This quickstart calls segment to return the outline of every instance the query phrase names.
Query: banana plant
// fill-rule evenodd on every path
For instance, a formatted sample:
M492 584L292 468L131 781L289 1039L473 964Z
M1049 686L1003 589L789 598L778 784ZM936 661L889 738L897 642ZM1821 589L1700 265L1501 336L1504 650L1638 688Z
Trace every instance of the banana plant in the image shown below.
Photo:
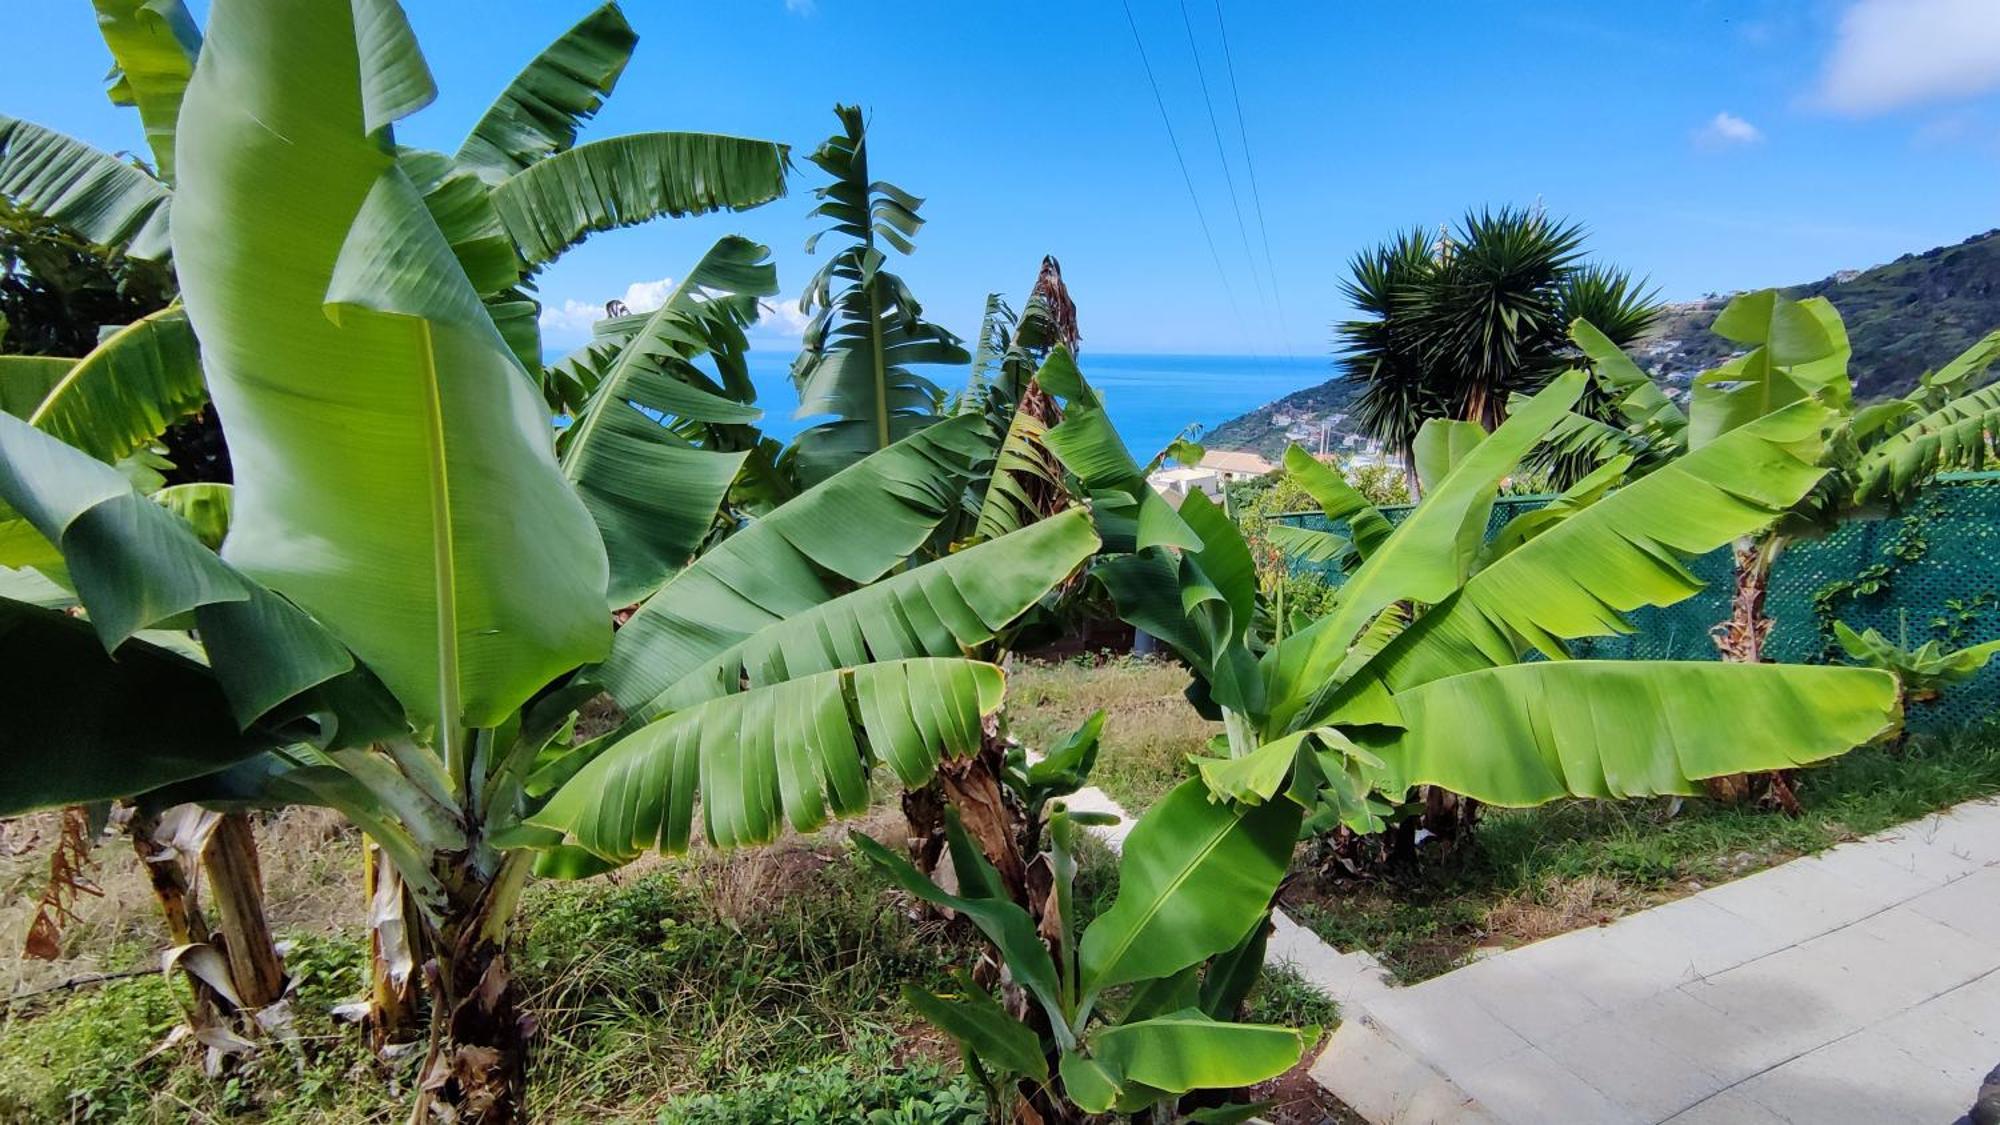
M1946 650L1935 638L1911 649L1906 637L1894 642L1872 627L1858 633L1844 622L1836 621L1832 627L1836 641L1851 663L1885 670L1895 676L1905 702L1927 702L1937 699L1947 687L1971 678L1980 672L2000 650L2000 640Z
M1285 871L1300 822L1300 808L1287 800L1254 805L1215 801L1200 781L1189 781L1162 799L1134 825L1122 848L1119 891L1110 908L1094 919L1081 919L1074 885L1080 832L1097 818L1057 807L1049 819L1048 863L1056 906L1040 924L1007 895L1000 876L953 815L947 821L958 891L951 894L872 838L854 832L854 846L909 894L969 917L1003 957L1011 979L1026 993L1026 1003L1012 1008L965 976L949 995L906 985L906 1002L958 1043L969 1073L980 1083L995 1121L1075 1122L1098 1113L1139 1114L1196 1090L1242 1088L1294 1067L1319 1030L1234 1022L1262 962L1271 900Z
M1694 380L1690 407L1685 413L1618 348L1585 321L1571 325L1572 338L1592 361L1594 376L1624 421L1622 429L1572 415L1557 427L1549 441L1599 459L1630 456L1632 476L1655 471L1745 423L1808 397L1830 410L1825 478L1767 530L1738 544L1731 617L1717 628L1717 642L1727 660L1759 662L1772 623L1763 609L1772 568L1788 544L1823 533L1842 522L1902 506L1944 471L1977 469L1991 462L1994 435L2000 434L2000 387L1984 378L2000 355L2000 331L1993 332L1940 368L1922 375L1916 388L1902 397L1862 407L1853 402L1848 370L1851 351L1839 312L1824 297L1795 301L1768 289L1738 296L1718 316L1713 330L1750 350Z
M945 394L936 384L912 370L913 365L964 365L971 358L956 336L923 318L923 310L903 278L885 269L888 249L906 255L914 252L922 200L886 181L871 178L866 126L859 106L835 106L841 125L809 158L833 179L815 192L820 202L811 214L830 220L831 226L807 240L809 254L826 233L850 240L813 276L800 300L800 311L811 317L791 373L800 398L797 418L832 417L801 432L794 446L799 480L810 484L938 419Z
M610 569L590 507L563 475L539 381L518 359L388 134L433 95L427 68L399 7L384 0L277 6L222 0L177 121L173 249L209 389L237 461L231 523L218 557L176 513L141 496L114 468L22 420L0 415L0 495L53 550L83 616L0 601L0 638L24 672L8 684L6 745L22 768L0 791L5 811L159 790L220 803L312 802L337 809L376 843L417 911L411 922L431 963L430 1048L417 1076L417 1119L512 1121L522 1110L525 1044L505 948L514 903L550 829L526 823L533 813L614 854L649 828L648 843L685 846L697 792L711 840L744 843L863 801L874 767L919 785L941 754L962 747L999 702L1000 672L960 653L1095 548L1081 514L899 576L847 601L852 585L886 574L961 503L965 480L986 447L975 425L941 424L861 464L665 580L620 638L644 654L613 646L605 595ZM563 689L578 667L648 678L656 657L686 673L634 707L635 726L605 741L546 808L527 792L538 763L570 758L559 742L576 693ZM199 647L155 641L192 624ZM758 614L795 617L793 632L766 629ZM615 789L593 791L591 781L623 770Z
M1863 669L1570 660L1568 642L1626 631L1625 612L1679 601L1700 589L1683 560L1769 526L1819 483L1829 409L1807 399L1735 428L1638 481L1573 504L1489 549L1483 535L1498 487L1518 461L1569 412L1585 377L1572 371L1520 404L1500 427L1469 446L1406 519L1392 528L1331 471L1294 448L1285 467L1348 518L1360 563L1339 590L1333 611L1255 656L1244 640L1256 593L1241 535L1213 504L1191 496L1179 514L1201 536L1198 550L1144 550L1099 564L1097 571L1127 619L1175 647L1196 674L1192 697L1226 724L1213 752L1194 764L1213 791L1246 802L1288 797L1310 804L1315 828L1375 832L1418 785L1504 806L1529 806L1573 795L1607 799L1697 792L1700 779L1747 770L1785 768L1825 759L1895 729L1900 716L1892 677Z
M1712 631L1723 660L1759 663L1773 622L1764 610L1772 572L1783 552L1794 542L1824 534L1842 522L1900 508L1945 471L1981 468L1992 460L1992 436L2000 432L2000 388L1983 380L2000 353L2000 331L1989 334L1938 370L1924 373L1912 393L1885 402L1857 407L1847 371L1851 353L1843 321L1824 297L1794 302L1773 290L1742 294L1727 305L1712 327L1750 350L1694 380L1689 409L1684 413L1621 351L1587 323L1572 324L1572 337L1592 361L1595 377L1625 424L1622 428L1573 416L1557 427L1549 442L1586 457L1630 456L1635 474L1653 471L1737 426L1792 402L1811 397L1833 412L1824 461L1831 472L1769 528L1735 543L1731 614ZM1716 796L1739 801L1758 794L1790 812L1798 810L1789 783L1781 773L1716 779L1709 788Z

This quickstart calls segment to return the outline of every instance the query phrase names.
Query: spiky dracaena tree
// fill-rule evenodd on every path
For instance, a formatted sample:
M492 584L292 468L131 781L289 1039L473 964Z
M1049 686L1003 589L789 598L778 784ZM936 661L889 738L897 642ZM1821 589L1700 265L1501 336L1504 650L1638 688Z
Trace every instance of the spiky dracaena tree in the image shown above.
M1537 209L1506 208L1467 213L1456 230L1432 238L1419 228L1404 232L1353 259L1346 296L1365 316L1338 325L1343 372L1364 385L1357 409L1364 430L1402 454L1413 490L1418 484L1413 457L1415 436L1425 420L1435 417L1474 422L1489 430L1505 418L1512 396L1532 392L1576 362L1564 328L1580 315L1599 315L1622 344L1638 338L1658 312L1653 297L1619 270L1582 261L1583 233L1579 225L1553 220Z

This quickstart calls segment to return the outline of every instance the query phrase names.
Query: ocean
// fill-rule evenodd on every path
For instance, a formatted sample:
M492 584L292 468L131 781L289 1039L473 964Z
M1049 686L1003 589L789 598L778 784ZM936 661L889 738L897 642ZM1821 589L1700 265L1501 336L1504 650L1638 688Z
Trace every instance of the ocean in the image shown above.
M1156 355L1099 353L1085 349L1078 359L1086 377L1102 395L1116 428L1134 456L1143 462L1192 425L1212 427L1293 392L1324 381L1333 375L1330 359L1324 356ZM807 424L790 416L797 399L790 382L790 353L752 350L749 367L766 415L760 426L772 436L788 440ZM963 368L949 371L933 369L920 372L934 378L964 379Z

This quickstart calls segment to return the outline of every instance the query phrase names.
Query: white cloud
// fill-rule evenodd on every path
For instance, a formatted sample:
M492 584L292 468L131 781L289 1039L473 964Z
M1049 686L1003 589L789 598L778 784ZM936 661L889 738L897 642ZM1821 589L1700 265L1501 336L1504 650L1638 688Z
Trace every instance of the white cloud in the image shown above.
M622 299L629 311L634 313L649 312L660 307L671 293L675 283L670 277L652 281L637 282L629 284Z
M604 303L585 302L572 298L564 300L560 306L546 305L540 315L539 322L545 333L573 337L587 334L593 324L607 316ZM663 304L676 283L670 278L630 283L620 298L630 313L650 312Z
M803 16L810 16L816 14L817 6L816 0L784 0L786 11Z
M1827 110L1858 115L1877 113L1925 101L1966 97L2000 87L2000 4L1992 0L1855 0L1842 15L1831 54L1823 68L1816 99Z
M1710 149L1718 149L1759 144L1764 138L1763 132L1746 120L1726 111L1721 111L1693 134L1697 146Z
M755 325L756 333L763 336L796 339L800 338L811 318L801 311L796 299L781 299L774 301L759 301L759 318Z
M539 316L539 323L544 332L571 336L588 332L591 325L606 316L603 305L568 299L561 306L545 305Z

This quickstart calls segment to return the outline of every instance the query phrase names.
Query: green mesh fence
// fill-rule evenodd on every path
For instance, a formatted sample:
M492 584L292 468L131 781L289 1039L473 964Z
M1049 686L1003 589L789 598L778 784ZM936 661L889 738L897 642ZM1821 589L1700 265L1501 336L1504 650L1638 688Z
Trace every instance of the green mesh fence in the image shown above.
M1797 542L1780 555L1773 569L1765 610L1775 623L1764 650L1770 660L1788 662L1838 662L1841 656L1830 627L1836 618L1859 630L1870 626L1913 647L1932 638L1954 648L2000 638L2000 472L1948 474L1900 514L1847 522L1822 538ZM1572 647L1577 657L1605 659L1718 659L1709 630L1727 616L1731 589L1731 553L1726 547L1691 561L1690 570L1707 583L1707 589L1673 606L1631 613L1632 634L1580 642ZM1912 729L1931 730L1977 721L2000 709L2000 659L1971 680L1947 689L1940 700L1914 705L1908 721ZM1488 522L1488 537L1516 515L1546 505L1550 495L1502 497ZM1294 526L1343 531L1315 511L1278 517ZM1312 564L1294 563L1295 571L1318 571L1337 584L1341 574ZM1386 508L1383 513L1393 522L1401 521L1408 508Z

